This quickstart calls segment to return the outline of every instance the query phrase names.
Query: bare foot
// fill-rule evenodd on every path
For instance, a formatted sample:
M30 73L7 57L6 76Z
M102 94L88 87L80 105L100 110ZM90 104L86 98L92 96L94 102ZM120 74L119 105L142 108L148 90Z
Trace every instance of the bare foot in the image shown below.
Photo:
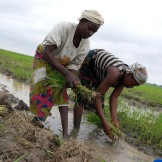
M78 135L79 129L77 129L73 128L69 135L71 138L76 139L77 139Z
M69 141L70 139L69 135L65 134L67 135L63 135L63 140L65 141Z

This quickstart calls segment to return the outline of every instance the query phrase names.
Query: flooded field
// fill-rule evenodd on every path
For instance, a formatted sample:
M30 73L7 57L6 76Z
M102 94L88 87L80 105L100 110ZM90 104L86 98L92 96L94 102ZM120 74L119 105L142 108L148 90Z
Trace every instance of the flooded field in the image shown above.
M73 128L73 112L71 109L69 112L69 133L71 138L83 141L88 145L93 148L98 152L100 156L108 162L152 162L155 157L146 154L124 141L119 141L112 145L110 139L106 137L106 135L99 129L95 126L86 122L86 121L83 116L83 118L79 132L76 132ZM25 84L20 83L9 77L0 74L0 79L1 89L5 88L7 90L16 97L24 101L28 106L29 104L29 86ZM57 108L58 107L53 107L52 112L52 116L48 117L45 123L45 126L51 129L53 133L58 135L61 134L61 125L59 112Z

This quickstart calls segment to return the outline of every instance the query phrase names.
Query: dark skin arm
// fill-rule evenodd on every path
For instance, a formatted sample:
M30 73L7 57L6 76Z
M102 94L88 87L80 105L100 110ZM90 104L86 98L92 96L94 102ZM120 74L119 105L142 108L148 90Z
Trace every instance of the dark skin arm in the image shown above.
M120 77L120 73L118 69L115 67L109 67L105 70L107 71L107 75L106 77L99 86L96 90L96 92L101 93L99 94L104 95L114 83L116 83ZM99 116L103 126L103 129L106 135L108 135L112 140L113 138L113 136L111 134L111 129L108 123L109 122L107 122L102 109L101 97L97 96L94 101L95 106L98 116Z
M49 62L52 67L58 71L64 76L67 83L69 87L76 87L76 85L80 83L80 82L77 76L75 75L66 68L60 64L52 53L56 48L57 50L57 46L55 45L49 45L45 47L43 51L43 58L48 62Z
M109 100L110 110L112 123L113 123L115 127L119 128L119 126L117 116L117 104L118 98L122 92L124 87L123 85L119 85L119 86L115 88L113 92L111 94Z

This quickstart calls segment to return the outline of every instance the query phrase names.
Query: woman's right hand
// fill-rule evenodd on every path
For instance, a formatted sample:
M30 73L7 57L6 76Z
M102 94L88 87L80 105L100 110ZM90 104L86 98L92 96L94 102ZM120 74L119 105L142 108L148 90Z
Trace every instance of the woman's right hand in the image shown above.
M75 75L73 73L69 72L66 76L65 74L65 79L67 84L69 88L75 88L79 83L80 85L80 81L79 78Z
M118 130L120 127L120 126L117 120L113 120L115 121L112 121L112 123Z

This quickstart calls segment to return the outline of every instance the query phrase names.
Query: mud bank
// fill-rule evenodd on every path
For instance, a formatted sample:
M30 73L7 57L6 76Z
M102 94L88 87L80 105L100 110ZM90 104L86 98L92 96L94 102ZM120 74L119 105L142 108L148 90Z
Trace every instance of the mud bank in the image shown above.
M26 162L63 162L61 161L70 162L77 162L75 161L82 162L80 161L89 162L100 162L102 157L97 156L95 150L87 146L84 142L72 140L66 142L62 140L57 136L52 133L49 129L42 129L34 126L31 122L33 116L28 111L28 106L22 101L9 94L5 91L0 91L0 150L0 161L5 162L14 162L12 161L19 162L17 161ZM19 103L13 107L12 103Z

